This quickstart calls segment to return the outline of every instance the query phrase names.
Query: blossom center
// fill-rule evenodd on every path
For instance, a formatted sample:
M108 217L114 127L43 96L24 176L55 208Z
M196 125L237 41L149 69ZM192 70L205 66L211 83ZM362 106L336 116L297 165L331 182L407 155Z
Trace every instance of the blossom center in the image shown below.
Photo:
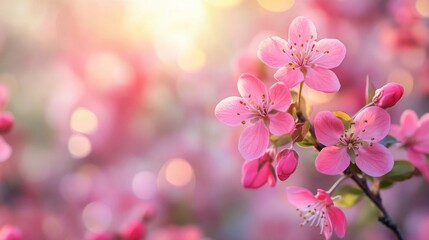
M328 225L326 210L327 206L325 205L324 201L317 201L316 203L310 204L303 208L297 208L297 211L301 212L300 213L300 218L301 216L304 220L300 225L301 227L305 225L309 224L310 227L314 226L315 227L320 227L320 234L322 234L324 229L329 226Z

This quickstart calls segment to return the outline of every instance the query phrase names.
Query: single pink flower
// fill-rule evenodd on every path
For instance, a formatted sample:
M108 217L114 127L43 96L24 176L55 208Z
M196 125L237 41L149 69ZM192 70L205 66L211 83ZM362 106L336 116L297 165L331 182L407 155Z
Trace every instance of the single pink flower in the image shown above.
M393 167L393 157L390 151L384 145L377 143L381 140L388 134L390 127L390 116L384 109L377 107L368 107L360 112L353 120L350 128L345 130L343 122L328 111L319 112L316 116L314 121L316 137L318 141L327 147L323 148L317 157L315 161L316 168L319 172L330 175L339 174L349 166L351 159L365 173L371 176L378 177L388 173Z
M417 115L414 111L410 110L405 110L401 116L400 125L392 124L390 131L390 135L391 135L401 142L401 146L406 150L408 159L412 164L420 170L427 181L429 181L429 163L426 159L425 154L429 154L429 113L424 114L419 120Z
M0 230L0 239L3 240L21 240L23 239L21 230L18 228L14 226L10 225L6 224L8 225L4 225Z
M339 238L344 238L346 231L346 218L342 210L334 206L333 200L336 200L338 197L331 198L328 192L321 189L318 189L315 196L307 189L299 187L287 187L287 197L289 202L296 207L304 221L301 226L308 224L311 226L320 227L320 235L324 234L326 240L330 239L334 231Z
M267 183L271 186L275 186L276 182L275 172L273 166L272 167L273 157L271 151L267 150L263 156L257 159L248 161L245 162L242 167L242 180L241 180L243 187L248 188L257 188L261 187Z
M124 229L121 232L122 239L127 240L142 240L145 234L145 226L143 222L139 221L133 221L126 225Z
M268 91L263 82L256 77L250 74L242 74L238 81L238 89L241 97L229 97L223 100L216 106L215 115L220 121L230 126L247 125L240 137L239 142L239 151L245 160L257 159L262 156L267 148L269 143L270 132L275 135L281 135L286 134L292 131L295 124L294 119L289 113L285 112L288 108L291 102L291 95L287 87L281 83L274 84Z
M306 85L313 89L324 92L337 92L340 88L340 83L335 73L328 69L337 67L343 60L346 53L346 49L343 43L336 39L323 39L317 41L317 33L316 28L312 21L305 17L300 16L294 19L290 25L288 41L275 36L266 39L261 42L258 51L258 55L262 62L273 68L279 68L274 76L277 80L283 82L287 87L291 88L304 81Z
M285 181L287 179L293 174L297 167L299 157L296 151L288 149L285 149L278 153L276 157L277 165L276 169L277 175L281 181Z
M399 84L395 83L389 83L376 90L375 94L372 100L375 105L377 106L385 109L394 106L401 98L403 94L404 90L403 86Z

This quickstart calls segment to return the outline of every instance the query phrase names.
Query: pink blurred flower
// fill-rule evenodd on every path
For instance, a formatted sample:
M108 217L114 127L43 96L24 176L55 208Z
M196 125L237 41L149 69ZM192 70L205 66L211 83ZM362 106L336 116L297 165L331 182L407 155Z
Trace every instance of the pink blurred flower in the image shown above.
M20 229L14 226L10 225L4 225L0 230L0 240L21 240L23 239L22 234Z
M7 112L3 112L1 113L0 114L0 134L4 134L9 132L10 131L12 127L14 122L14 118L13 115Z
M289 178L291 174L293 174L297 167L299 157L296 151L288 149L285 149L277 154L276 158L277 162L277 168L276 166L277 175L281 181L284 181Z
M142 240L145 234L145 228L144 223L143 223L140 221L133 221L126 225L124 229L121 232L121 236L122 236L124 240Z
M242 180L241 180L243 187L248 188L258 188L262 186L267 183L271 186L275 186L276 182L275 172L272 165L273 159L272 152L268 149L263 156L257 159L248 161L245 162L242 167Z
M288 108L291 102L291 94L284 84L280 83L274 84L268 91L263 82L256 77L250 74L242 74L238 81L238 89L241 97L229 97L223 100L216 106L215 115L221 122L231 126L236 126L242 124L251 123L244 130L241 135L239 141L239 151L245 160L257 159L263 155L268 146L270 132L275 135L281 135L286 134L292 131L295 124L294 119L289 113L285 112Z
M395 83L389 83L376 90L375 95L372 100L375 105L377 106L385 109L394 106L401 98L403 94L404 90L403 86L399 84Z
M327 111L319 112L316 116L314 121L316 137L318 141L326 146L319 154L315 161L316 168L319 172L330 175L339 174L349 166L351 159L353 159L358 167L368 175L376 177L381 176L389 172L393 166L393 157L390 151L384 146L378 143L381 140L388 134L390 127L390 116L384 109L377 107L368 107L360 112L353 120L350 128L346 130L342 121L336 117L332 112ZM351 150L352 156L348 155Z
M171 226L163 228L160 228L153 231L153 234L150 235L149 240L200 240L204 238L203 234L199 227L198 227L194 225L188 225L184 226Z
M330 239L334 231L339 238L344 238L346 231L346 219L342 210L334 206L333 200L337 199L336 197L332 198L330 197L329 193L319 188L315 196L307 189L299 187L287 187L287 197L289 202L296 207L304 221L301 226L308 224L312 226L320 227L320 235L324 234L326 239Z
M392 124L390 131L390 135L391 135L401 142L401 146L406 150L408 159L412 164L420 170L427 181L429 181L429 164L426 160L425 154L429 154L429 113L424 114L419 120L416 113L412 110L407 110L403 112L400 121L400 125Z
M295 86L303 81L311 88L323 92L337 92L340 88L340 83L335 73L328 69L337 67L343 60L346 53L346 49L343 43L336 39L324 39L317 41L317 33L316 28L312 21L305 17L300 16L294 19L290 25L288 41L275 36L266 39L261 42L258 51L258 55L262 62L273 68L279 68L274 76L277 80L283 82L286 86L290 88Z

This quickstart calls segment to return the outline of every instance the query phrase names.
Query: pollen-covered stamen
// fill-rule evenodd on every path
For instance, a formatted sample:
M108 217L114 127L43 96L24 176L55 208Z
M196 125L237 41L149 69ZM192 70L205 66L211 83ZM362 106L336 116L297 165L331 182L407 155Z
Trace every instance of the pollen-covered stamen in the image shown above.
M326 205L324 201L317 201L316 203L310 204L305 207L301 209L297 208L297 211L301 212L300 213L300 217L301 217L305 220L299 225L302 226L307 225L317 227L321 227L321 228L323 232L323 228L326 224Z

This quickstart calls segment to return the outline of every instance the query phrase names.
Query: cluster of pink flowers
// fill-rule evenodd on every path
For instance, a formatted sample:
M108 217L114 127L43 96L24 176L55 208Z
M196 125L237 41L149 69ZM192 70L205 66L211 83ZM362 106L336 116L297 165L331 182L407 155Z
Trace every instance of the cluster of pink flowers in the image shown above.
M338 39L325 39L317 40L317 31L310 19L303 17L296 17L289 27L288 41L276 36L267 38L260 43L258 53L259 59L269 67L278 69L273 77L278 81L267 90L264 82L250 74L242 74L238 80L238 90L240 97L229 97L223 100L216 106L215 115L221 122L231 126L245 125L238 144L238 149L242 157L246 160L242 168L242 185L246 188L259 188L267 183L271 186L275 186L277 178L283 181L289 178L298 166L299 155L294 149L294 144L309 136L301 131L299 126L304 123L306 116L300 108L301 91L304 84L311 89L328 93L337 92L340 88L340 81L331 69L340 65L346 54L346 47ZM380 177L390 172L394 165L394 158L389 149L380 142L389 134L401 141L397 144L406 149L410 161L429 179L429 165L426 160L425 154L429 153L429 137L424 133L429 132L429 117L426 113L419 122L416 113L407 110L402 117L400 126L391 126L390 114L384 109L394 106L401 99L404 89L400 84L389 83L374 92L372 100L352 117L343 112L343 118L329 111L321 111L315 115L311 136L313 144L320 152L315 160L315 168L321 173L329 175L341 175L353 164L365 174L372 177ZM346 218L342 210L334 205L341 196L330 197L331 192L345 178L341 178L329 191L318 189L315 196L308 190L301 187L287 187L288 201L296 207L304 221L301 225L320 226L320 234L329 240L334 232L341 238L346 235ZM298 98L293 104L290 89L300 84ZM285 138L286 136L291 139L279 147L272 138Z

